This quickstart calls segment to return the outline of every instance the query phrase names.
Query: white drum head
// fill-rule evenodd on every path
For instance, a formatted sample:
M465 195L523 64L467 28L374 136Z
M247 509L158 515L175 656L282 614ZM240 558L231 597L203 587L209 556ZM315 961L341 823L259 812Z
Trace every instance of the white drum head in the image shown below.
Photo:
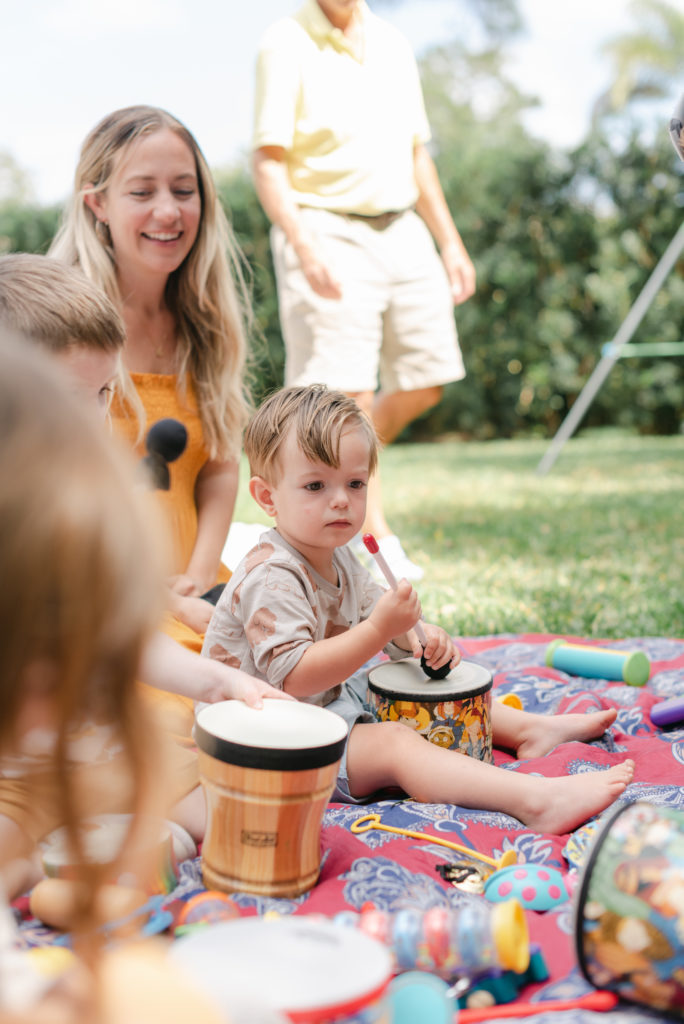
M200 749L211 756L228 763L246 767L285 770L298 770L326 766L341 757L347 737L347 725L340 716L319 706L303 702L272 699L264 699L263 709L253 709L237 699L204 706L196 715L195 738Z
M437 680L427 677L421 668L419 660L411 658L393 662L383 662L369 671L369 687L372 692L397 700L440 702L455 701L477 696L485 693L492 687L492 676L488 670L474 662L462 661L443 679Z
M358 930L341 927L329 922L290 917L271 920L248 918L209 926L176 941L170 951L170 958L230 1017L231 1001L245 1001L250 994L272 1010L293 1015L294 1019L313 1022L347 1017L380 997L393 974L391 956L385 947Z

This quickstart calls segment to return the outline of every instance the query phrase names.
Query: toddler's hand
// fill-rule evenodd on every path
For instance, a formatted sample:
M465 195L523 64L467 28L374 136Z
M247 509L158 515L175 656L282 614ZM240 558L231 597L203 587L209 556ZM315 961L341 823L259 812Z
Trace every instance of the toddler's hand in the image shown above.
M418 650L414 649L414 656L419 657L423 654L428 665L432 668L436 669L441 667L448 662L451 670L459 663L461 656L460 652L447 632L440 627L427 623L423 623L424 629L428 641L424 651L419 643L417 644Z
M407 580L402 579L398 584L397 590L389 590L384 593L369 616L369 620L381 634L383 646L392 639L403 635L414 626L420 617L421 611L420 603L416 592Z

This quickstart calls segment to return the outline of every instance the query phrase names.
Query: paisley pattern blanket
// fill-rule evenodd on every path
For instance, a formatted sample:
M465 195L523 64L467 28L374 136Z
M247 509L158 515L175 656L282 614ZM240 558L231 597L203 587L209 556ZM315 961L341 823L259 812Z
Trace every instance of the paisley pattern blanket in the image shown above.
M495 857L514 849L519 861L556 869L565 877L576 877L595 829L584 827L571 836L537 834L505 814L470 810L455 806L421 804L408 800L385 800L362 807L330 803L324 818L323 861L319 881L309 893L295 899L267 899L243 893L233 896L242 914L322 914L330 917L344 910L358 911L369 903L380 909L394 912L407 907L426 909L437 906L455 908L486 898L458 888L443 879L437 867L460 859L458 853L436 843L376 830L354 835L350 825L365 813L378 813L383 824L448 839ZM618 803L646 801L654 805L684 809L684 722L666 731L651 725L650 710L659 699L684 695L684 641L656 638L639 638L607 643L612 649L645 651L651 663L651 677L644 687L573 676L545 665L545 650L552 636L520 634L458 639L463 657L484 666L493 674L495 698L515 692L525 709L544 714L614 707L618 713L616 722L602 738L589 744L576 742L564 744L542 758L519 763L505 753L495 752L495 762L512 771L557 775L596 771L631 756L636 766L634 780ZM517 999L541 1003L537 1014L526 1019L532 1024L552 1021L551 1010L543 1011L543 1000L576 998L592 990L579 971L574 941L573 898L568 897L546 911L525 910L531 941L540 947L549 977L522 989ZM199 857L182 865L180 884L167 901L186 900L202 889ZM602 1017L606 1024L628 1024L654 1019L646 1010L622 1004ZM30 944L46 940L45 930L27 919L22 928L23 940ZM601 1021L586 1010L567 1011L563 1022Z

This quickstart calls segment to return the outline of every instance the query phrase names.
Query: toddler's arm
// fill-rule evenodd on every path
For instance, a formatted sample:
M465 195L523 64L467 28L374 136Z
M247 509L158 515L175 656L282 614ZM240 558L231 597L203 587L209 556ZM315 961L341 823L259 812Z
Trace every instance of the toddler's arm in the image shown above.
M417 594L407 581L401 581L397 589L386 591L380 598L368 618L343 633L315 642L309 646L296 665L283 680L283 687L287 693L299 698L316 695L344 681L396 636L400 636L413 627L420 617L420 605Z

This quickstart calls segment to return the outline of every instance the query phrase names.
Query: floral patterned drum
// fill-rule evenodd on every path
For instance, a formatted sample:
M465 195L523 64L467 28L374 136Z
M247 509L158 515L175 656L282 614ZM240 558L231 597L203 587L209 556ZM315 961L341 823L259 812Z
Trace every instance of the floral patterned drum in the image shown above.
M589 854L578 894L575 933L578 958L584 976L596 987L615 991L621 998L684 1019L684 813L680 810L636 802L619 808L599 833Z
M488 670L474 662L462 661L442 680L432 680L425 675L416 659L409 658L394 662L382 662L369 672L369 695L376 717L381 721L399 721L417 731L431 742L488 762L492 761L491 697L492 677Z

